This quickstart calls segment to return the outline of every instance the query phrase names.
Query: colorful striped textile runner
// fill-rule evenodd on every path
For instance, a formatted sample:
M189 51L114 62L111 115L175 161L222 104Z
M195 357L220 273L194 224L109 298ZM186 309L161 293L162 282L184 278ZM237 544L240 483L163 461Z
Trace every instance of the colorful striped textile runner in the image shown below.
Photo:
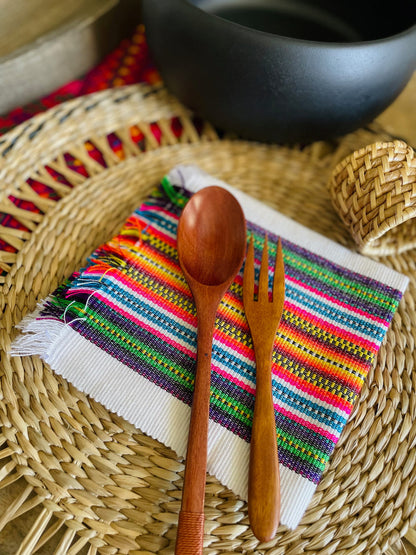
M268 207L191 166L173 168L152 194L129 218L118 235L95 251L82 271L76 273L21 324L23 332L13 346L13 355L40 355L54 370L76 386L153 437L173 448L181 456L185 456L196 359L196 316L192 297L179 267L176 248L176 229L181 210L192 193L207 185L215 184L229 188L241 203L255 244L257 272L266 229L268 233L271 264L279 235L282 239L285 266L286 294L283 317L276 337L273 358L273 380L276 426L280 463L282 499L281 523L294 529L301 520L349 416L407 284L407 278L381 265L352 252L296 223ZM219 306L214 337L212 368L208 471L246 500L250 434L255 392L255 365L251 339L242 304L242 269Z

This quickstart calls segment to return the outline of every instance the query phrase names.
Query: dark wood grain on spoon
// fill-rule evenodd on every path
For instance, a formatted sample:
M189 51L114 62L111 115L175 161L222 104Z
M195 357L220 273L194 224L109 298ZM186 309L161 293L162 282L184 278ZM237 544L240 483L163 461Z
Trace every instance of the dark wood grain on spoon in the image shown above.
M211 359L213 332L218 305L241 267L246 252L246 227L244 215L238 202L233 195L221 187L211 186L201 190L192 197L184 209L178 225L178 251L180 264L192 293L196 307L198 324L197 357L197 364L188 441L181 510L179 517L176 547L176 555L197 555L202 553L204 525L204 506L206 475L208 427L210 396Z

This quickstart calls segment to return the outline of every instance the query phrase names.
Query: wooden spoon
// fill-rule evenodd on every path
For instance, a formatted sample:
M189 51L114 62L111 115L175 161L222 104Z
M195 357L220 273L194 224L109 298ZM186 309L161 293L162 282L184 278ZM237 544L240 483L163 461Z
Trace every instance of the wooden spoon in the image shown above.
M192 293L196 307L198 323L197 364L187 451L181 510L179 517L176 547L176 555L195 555L202 554L204 527L204 505L206 474L211 362L213 332L218 305L242 265L246 249L246 226L243 211L234 196L225 189L215 186L205 188L194 194L184 209L178 225L178 251L180 264Z

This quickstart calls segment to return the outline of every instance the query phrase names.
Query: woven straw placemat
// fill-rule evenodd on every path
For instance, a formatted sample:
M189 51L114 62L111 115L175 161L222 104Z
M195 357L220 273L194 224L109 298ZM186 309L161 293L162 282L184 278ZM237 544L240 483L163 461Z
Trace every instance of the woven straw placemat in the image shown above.
M61 379L37 358L10 358L6 355L20 319L84 262L88 254L113 235L164 174L178 163L192 163L256 197L303 224L353 249L355 243L333 208L327 184L336 163L356 149L391 137L373 128L359 131L335 143L316 143L303 149L269 146L220 137L210 125L196 123L189 113L164 91L137 85L121 89L114 89L71 101L36 117L5 135L0 142L0 210L24 224L25 230L0 227L0 237L14 246L15 252L0 252L2 306L0 392L0 460L0 488L11 500L0 520L4 535L11 520L23 518L27 531L15 553L121 554L173 553L181 492L183 464L171 450L148 437ZM369 375L356 406L300 526L293 532L281 526L274 541L260 545L249 528L246 504L212 477L207 477L205 554L257 553L297 555L301 553L345 554L382 553L399 540L416 521L416 399L414 378L416 313L416 257L413 249L378 259L410 277L410 283L379 353L376 367ZM38 196L28 184L30 179L42 182L58 195L59 201ZM39 208L39 212L16 207L9 197L24 199ZM67 160L80 160L89 173L81 176ZM100 151L105 164L90 157L91 145ZM52 178L48 168L66 178L66 184ZM138 143L131 138L139 132L144 139ZM116 152L108 143L120 142Z

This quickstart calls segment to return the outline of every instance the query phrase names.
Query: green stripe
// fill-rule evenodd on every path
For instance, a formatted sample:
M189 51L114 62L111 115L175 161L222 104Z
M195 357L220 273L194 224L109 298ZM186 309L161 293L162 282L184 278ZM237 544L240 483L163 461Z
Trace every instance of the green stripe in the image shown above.
M281 428L277 427L277 440L279 449L284 449L309 462L319 469L324 470L326 463L329 459L329 455L303 441L290 434L286 434ZM318 459L323 459L325 462L323 463ZM317 454L318 460L313 457ZM288 443L292 440L292 444ZM309 456L308 452L312 453Z
M307 383L318 387L320 390L329 392L333 394L347 402L353 403L358 396L346 386L343 386L342 391L338 390L338 383L334 377L334 382L328 378L317 379L313 379L306 374L307 370L300 364L278 353L273 355L273 362L275 362L294 376L299 377ZM328 381L329 385L323 384L324 380ZM313 372L319 377L317 371Z
M252 420L253 410L248 408L245 404L238 402L232 397L215 387L211 385L211 404L219 408L237 420L250 427L252 424ZM217 394L219 398L216 398Z
M162 177L161 185L163 190L168 197L171 202L176 205L182 208L185 206L189 199L187 196L181 194L170 182L167 176Z
M340 348L344 354L344 352L357 356L365 362L370 364L374 359L374 353L371 351L361 346L347 340L338 335L333 334L314 325L302 318L287 311L283 311L282 319L288 322L288 324L294 326L301 333L305 333L311 337L317 337L318 340L324 342L325 345L333 345Z
M136 281L136 283L151 290L151 292L157 294L162 298L175 304L175 306L184 310L190 315L194 315L196 312L195 306L192 300L183 296L172 290L162 282L157 281L155 278L140 272L136 269L131 267L124 273ZM118 288L114 286L111 282L108 282L107 286L109 290L118 293ZM130 288L130 293L134 292Z
M399 300L392 300L390 296L377 291L373 288L363 285L358 286L356 281L343 277L342 278L334 272L327 269L323 270L321 266L294 252L289 249L283 249L284 263L291 267L299 269L305 274L315 278L325 284L327 284L337 289L358 297L364 297L369 302L387 309L392 312L397 308ZM261 250L264 242L263 237L258 234L253 234L255 247ZM268 247L269 253L272 257L276 255L276 245L269 243Z
M319 327L312 324L308 321L294 314L287 310L283 310L282 319L294 327L302 333L306 333L312 336L320 335L320 340L326 345L334 345L340 348L342 352L346 352L356 356L368 363L372 363L374 359L374 353L371 351L361 346L347 340L339 336L326 331ZM238 296L242 297L242 286L236 283L231 286L231 290Z
M157 350L149 347L147 344L137 340L134 336L117 326L105 318L97 316L95 312L81 303L73 303L67 312L71 314L76 318L81 313L88 317L84 323L88 328L98 331L100 335L109 339L123 349L137 354L137 359L145 359L151 366L160 371L188 389L193 389L194 379L194 375L162 354ZM237 403L234 398L227 395L217 388L213 387L211 390L211 400L212 404L220 408L232 416L237 420L249 426L251 425L252 411L245 404ZM185 378L179 376L179 373L184 375ZM111 330L105 329L111 326ZM230 401L231 406L227 406ZM235 410L236 405L239 409ZM219 398L214 397L218 395Z
M138 358L145 359L153 367L172 377L176 381L191 390L194 380L194 375L159 352L145 343L137 340L134 336L100 315L99 317L90 307L85 308L85 304L76 302L71 305L67 312L71 314L76 318L82 314L87 317L84 324L91 329L98 331L100 335L110 339L124 350L137 354ZM180 377L176 372L181 373L186 377Z

